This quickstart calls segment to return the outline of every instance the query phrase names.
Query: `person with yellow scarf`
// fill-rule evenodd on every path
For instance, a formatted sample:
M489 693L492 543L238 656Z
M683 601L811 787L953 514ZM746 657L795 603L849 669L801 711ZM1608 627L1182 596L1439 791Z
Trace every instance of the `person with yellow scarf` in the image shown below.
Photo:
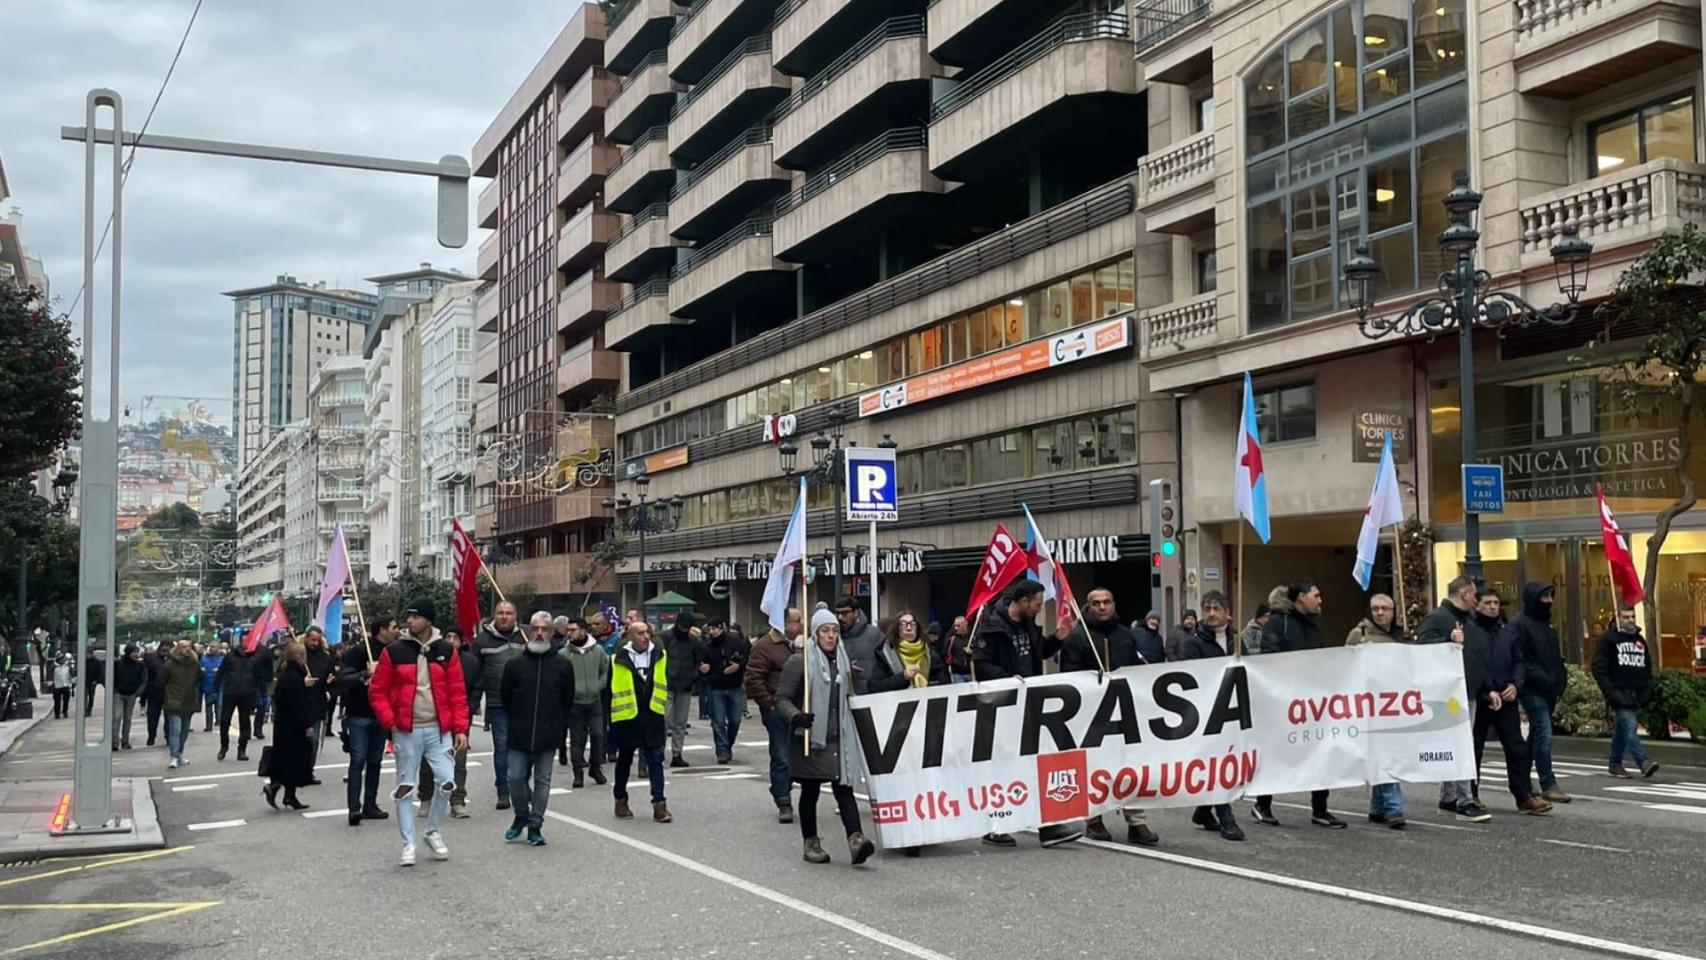
M910 611L903 611L896 616L889 628L886 640L877 651L873 669L864 686L864 693L887 692L947 683L949 678L945 664L925 640L919 621Z

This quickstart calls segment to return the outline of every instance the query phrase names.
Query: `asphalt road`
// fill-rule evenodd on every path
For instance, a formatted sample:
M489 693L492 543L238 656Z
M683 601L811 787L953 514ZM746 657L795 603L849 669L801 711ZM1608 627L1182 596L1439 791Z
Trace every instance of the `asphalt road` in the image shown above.
M709 768L708 724L696 720L690 770L669 779L674 824L613 820L608 787L552 796L546 849L501 842L510 815L494 811L488 736L476 731L470 820L448 822L451 861L398 868L395 820L349 828L342 814L341 754L330 741L320 787L306 789L307 814L270 811L249 765L215 762L217 734L192 735L187 769L167 771L163 745L118 754L119 773L151 776L169 848L157 854L0 867L0 957L115 958L345 957L381 960L439 957L708 958L815 960L828 957L1025 958L1130 956L1227 958L1275 956L1548 958L1706 956L1706 918L1698 908L1699 864L1706 861L1706 769L1661 773L1654 783L1617 781L1572 764L1563 783L1579 799L1548 818L1519 817L1489 788L1494 822L1463 826L1436 809L1428 786L1409 789L1411 828L1400 834L1356 818L1345 832L1313 828L1302 807L1280 806L1284 827L1264 829L1238 808L1250 839L1238 845L1191 827L1187 811L1159 811L1150 818L1163 843L1153 850L1087 842L1047 851L1023 837L1017 850L998 850L970 841L928 849L918 860L882 853L861 869L849 867L844 843L826 842L835 864L804 865L796 828L776 824L762 773L762 727L747 724L732 768ZM0 760L3 779L68 777L70 723L49 720ZM1344 791L1331 801L1348 818L1365 810L1366 792ZM826 826L834 822L827 795L821 813Z

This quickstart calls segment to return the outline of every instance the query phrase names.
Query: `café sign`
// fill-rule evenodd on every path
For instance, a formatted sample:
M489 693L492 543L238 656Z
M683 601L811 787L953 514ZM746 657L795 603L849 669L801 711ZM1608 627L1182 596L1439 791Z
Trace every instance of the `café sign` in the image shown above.
M760 581L768 579L773 563L772 558L754 558L711 561L690 561L678 565L688 583L722 581ZM879 550L876 573L883 576L898 574L922 572L924 568L921 551L911 548ZM869 576L872 572L869 553L843 552L842 559L842 576ZM829 557L819 555L806 558L814 577L827 577L833 575ZM669 569L659 564L654 570Z

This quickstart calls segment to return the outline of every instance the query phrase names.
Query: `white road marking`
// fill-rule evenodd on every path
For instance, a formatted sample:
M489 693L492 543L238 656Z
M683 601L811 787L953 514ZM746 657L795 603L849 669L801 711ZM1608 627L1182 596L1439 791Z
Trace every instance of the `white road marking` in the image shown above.
M567 788L556 787L550 790L550 795L554 796L561 795L567 795L572 793L571 789Z
M171 792L183 792L213 789L220 785L216 783L205 783L201 784L195 784L173 787Z
M1647 809L1670 811L1671 812L1681 812L1706 815L1706 808L1700 807L1689 806L1678 804L1649 804L1645 805Z
M1612 786L1603 789L1611 792L1652 796L1670 799L1680 799L1706 801L1706 788L1692 788L1667 784L1651 784L1636 786Z
M1433 828L1471 832L1479 832L1474 828L1450 824L1445 824L1406 818L1406 823L1411 826L1419 826ZM1366 815L1343 810L1330 810L1330 813L1342 818L1354 819L1366 817ZM1273 806L1284 807L1301 810L1312 810L1310 805L1275 801ZM1375 823L1369 826L1380 826Z
M332 808L334 809L315 810L301 813L301 817L312 819L347 815L347 811L340 809Z
M1563 840L1542 838L1539 842L1547 843L1562 846L1588 849L1607 852L1626 853L1633 852L1627 849L1589 843L1576 842Z
M730 773L732 774L709 775L702 778L709 780L755 779L759 778L760 774L750 773Z
M1215 872L1221 874L1388 908L1410 913L1612 954L1644 960L1702 960L1698 957L1631 944L1405 899L1166 852L1084 839L1080 844L1117 853Z
M710 751L714 749L711 745L697 744L688 744L683 747L683 752Z
M171 777L163 778L163 783L175 783L227 779L239 777L255 777L253 770L244 769L225 773ZM315 770L328 769L347 770L348 766L347 762L324 763L314 766ZM382 772L394 772L394 761L386 760L381 767ZM469 752L468 757L491 757L491 751ZM470 767L479 767L483 764L471 761L466 765Z
M546 816L608 840L618 843L791 910L835 926L885 947L922 960L953 960L949 956L900 938L863 923L698 862L665 849L632 838L620 833L552 811L547 811Z
M233 827L244 826L247 821L243 819L230 820L200 823L187 825L186 829L193 831L213 830Z
M737 745L744 747L755 748L768 748L768 741L737 741Z

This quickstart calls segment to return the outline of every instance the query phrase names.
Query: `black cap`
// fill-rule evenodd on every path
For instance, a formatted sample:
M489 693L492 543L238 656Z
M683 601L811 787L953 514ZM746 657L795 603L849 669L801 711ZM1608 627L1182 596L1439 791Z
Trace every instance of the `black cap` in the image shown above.
M435 622L436 618L436 613L434 605L430 599L422 598L405 609L405 616L419 615L430 623Z

